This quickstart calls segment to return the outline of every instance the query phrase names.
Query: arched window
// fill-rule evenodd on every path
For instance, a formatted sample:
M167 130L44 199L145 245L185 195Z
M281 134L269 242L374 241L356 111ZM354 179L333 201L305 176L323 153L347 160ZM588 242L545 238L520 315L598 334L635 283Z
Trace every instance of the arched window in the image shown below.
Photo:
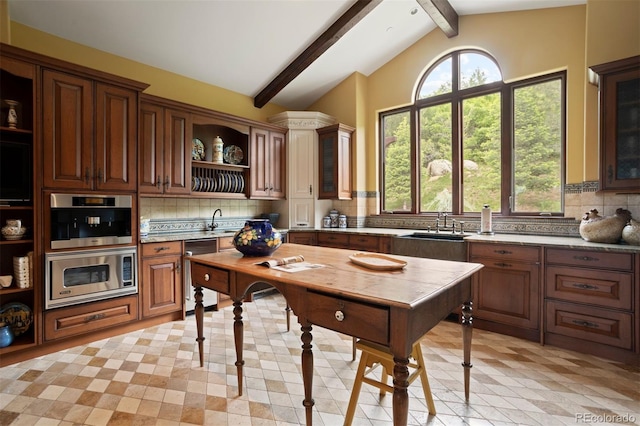
M499 66L493 58L479 50L460 50L440 58L420 77L413 106L380 113L381 145L381 212L426 213L447 212L459 215L479 213L487 203L494 212L504 215L563 214L563 156L565 141L565 72L560 72L507 84L503 82Z

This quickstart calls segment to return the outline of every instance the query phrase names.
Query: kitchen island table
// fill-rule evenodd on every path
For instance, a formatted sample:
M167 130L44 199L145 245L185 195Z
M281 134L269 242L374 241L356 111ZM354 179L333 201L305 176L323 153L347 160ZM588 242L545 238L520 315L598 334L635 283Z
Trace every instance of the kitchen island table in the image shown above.
M225 252L192 256L192 284L195 288L197 336L201 367L204 363L203 318L204 314L202 288L208 288L231 296L234 308L234 332L239 393L242 394L243 340L242 302L251 292L273 286L282 294L297 317L302 331L302 367L307 425L312 425L312 379L313 375L312 324L387 346L394 355L394 372L393 413L394 425L406 425L408 417L408 364L413 344L456 308L462 306L463 362L465 397L469 398L469 377L472 328L471 307L471 276L482 268L481 264L398 256L391 257L407 263L404 268L391 267L387 270L373 269L351 262L350 257L355 251L293 244L284 244L270 257L274 259L302 255L307 262L321 267L289 273L256 264L269 258L259 257L247 257L238 252Z

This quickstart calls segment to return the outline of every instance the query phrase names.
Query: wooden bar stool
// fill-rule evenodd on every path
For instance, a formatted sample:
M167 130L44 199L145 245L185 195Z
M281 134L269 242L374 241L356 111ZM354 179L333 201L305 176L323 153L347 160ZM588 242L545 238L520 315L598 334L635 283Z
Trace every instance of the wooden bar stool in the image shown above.
M374 343L361 340L356 341L356 348L361 350L362 354L358 367L344 423L345 426L350 426L353 420L361 388L363 382L376 387L380 389L380 396L384 396L386 392L393 393L394 389L392 385L387 384L388 375L392 377L394 365L393 356L387 347ZM436 411L429 384L420 343L418 340L413 346L410 360L408 366L410 370L410 374L408 380L409 384L413 383L420 376L426 402L429 410L429 414L435 415ZM382 366L381 377L379 381L367 376L379 366Z

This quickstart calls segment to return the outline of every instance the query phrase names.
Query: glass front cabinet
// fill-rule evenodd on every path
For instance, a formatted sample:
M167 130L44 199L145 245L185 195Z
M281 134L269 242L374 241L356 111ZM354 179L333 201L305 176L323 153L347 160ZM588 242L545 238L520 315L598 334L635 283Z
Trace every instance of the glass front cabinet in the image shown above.
M599 84L600 132L600 189L604 190L635 193L640 192L640 55L591 67L592 71L598 75Z

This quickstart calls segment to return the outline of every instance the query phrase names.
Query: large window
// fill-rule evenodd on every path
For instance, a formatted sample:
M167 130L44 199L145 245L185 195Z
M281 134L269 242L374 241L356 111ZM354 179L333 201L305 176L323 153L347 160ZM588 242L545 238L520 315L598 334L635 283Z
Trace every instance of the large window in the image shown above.
M504 215L535 215L544 214L561 215L563 211L563 192L565 128L565 73L561 72L507 84L503 82L499 67L492 58L480 51L464 50L447 55L431 67L421 78L413 105L380 114L382 187L381 208L382 212L424 213L447 212L460 215L479 213L484 204L488 204L494 212Z

